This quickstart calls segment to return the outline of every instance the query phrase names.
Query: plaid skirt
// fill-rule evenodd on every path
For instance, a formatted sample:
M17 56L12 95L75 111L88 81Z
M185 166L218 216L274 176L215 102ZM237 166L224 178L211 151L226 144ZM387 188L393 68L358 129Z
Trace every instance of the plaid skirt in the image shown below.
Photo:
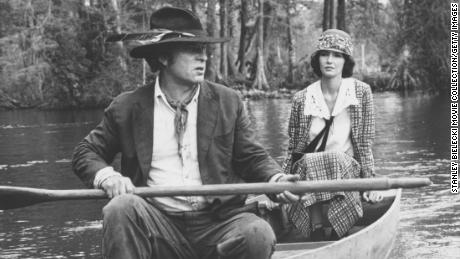
M299 231L307 237L310 236L312 229L308 207L316 203L325 201L329 201L329 209L327 215L329 221L339 237L345 235L348 231L357 221L363 215L363 211L359 192L320 192L316 193L311 193L307 194L306 201L292 204L285 204L288 218ZM316 153L310 153L306 154L293 165L291 173L300 175L302 180L312 181L323 180L330 180L360 178L360 165L354 158L342 152L318 152Z

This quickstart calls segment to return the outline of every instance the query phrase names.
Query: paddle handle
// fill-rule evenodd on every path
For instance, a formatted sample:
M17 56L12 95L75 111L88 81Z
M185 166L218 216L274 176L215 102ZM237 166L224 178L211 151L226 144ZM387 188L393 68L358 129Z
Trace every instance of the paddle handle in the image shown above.
M215 184L196 186L168 186L140 187L136 188L134 193L142 197L188 196L210 196L223 195L246 194L259 194L280 193L284 191L288 191L297 194L316 192L357 191L393 189L398 188L415 188L430 185L431 181L426 178L375 178L369 179L364 179L333 180L323 181L309 181L264 183ZM0 186L0 210L23 207L42 202L60 200L104 199L108 197L103 190L94 189L66 190L54 190L22 187Z
M206 196L223 195L246 194L259 194L280 193L286 190L296 194L312 192L354 191L379 190L402 188L415 188L430 185L431 181L426 178L374 178L370 179L358 179L323 181L301 181L295 182L259 183L216 184L196 186L170 186L136 187L134 193L142 197L188 196ZM72 190L55 190L37 189L29 188L38 191L42 191L47 193L50 198L61 199L99 199L108 198L103 190L92 189Z

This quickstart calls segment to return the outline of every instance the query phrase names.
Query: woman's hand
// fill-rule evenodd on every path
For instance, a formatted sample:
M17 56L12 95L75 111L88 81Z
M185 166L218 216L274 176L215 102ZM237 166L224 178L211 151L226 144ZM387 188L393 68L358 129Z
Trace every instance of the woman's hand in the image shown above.
M381 192L377 191L365 191L363 194L363 199L368 202L375 203L379 202L383 200L383 196Z

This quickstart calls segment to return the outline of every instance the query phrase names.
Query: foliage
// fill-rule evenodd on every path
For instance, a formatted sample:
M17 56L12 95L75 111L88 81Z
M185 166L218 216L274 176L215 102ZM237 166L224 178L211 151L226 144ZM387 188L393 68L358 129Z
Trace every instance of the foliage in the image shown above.
M98 107L107 105L116 95L144 84L151 75L140 60L130 59L128 53L129 47L121 44L105 44L104 39L108 34L119 31L140 31L148 29L148 17L152 11L167 4L196 10L204 26L214 26L215 33L221 33L221 17L219 4L226 1L208 0L140 0L136 1L122 0L0 0L0 107L14 108L31 107L56 108ZM441 0L429 1L391 0L385 4L377 0L346 0L346 27L354 39L355 44L356 76L373 83L376 89L412 89L417 88L448 89L449 51L448 35L449 13L448 2ZM235 88L245 85L250 89L256 79L258 62L257 55L262 53L268 90L301 88L317 79L309 64L310 55L315 49L315 42L322 30L323 1L309 0L289 0L285 1L265 0L262 14L258 13L259 0L239 0L229 2L227 34L232 37L228 45L228 67L222 61L220 45L214 45L209 54L215 61L214 76L217 80ZM259 22L263 22L263 51L257 52L257 33ZM242 27L242 7L248 14ZM243 54L245 63L240 65Z
M59 105L59 103L72 106L78 106L79 98L82 93L82 86L86 84L88 72L91 62L86 57L86 49L82 46L81 37L82 32L78 23L78 19L64 19L56 18L55 22L50 23L46 26L45 35L50 38L56 40L57 47L47 52L46 59L52 66L52 75L47 83L47 94L51 97L48 102L49 105L54 106Z
M347 2L347 18L349 22L348 28L354 40L355 47L354 50L354 56L356 63L355 72L360 76L365 77L370 73L378 73L385 72L390 64L396 57L395 51L398 47L394 44L397 30L396 28L397 24L394 20L394 13L391 5L384 5L377 0L351 0Z
M412 89L417 87L425 89L436 90L446 90L449 86L448 80L449 76L449 22L450 18L448 2L443 0L436 0L432 1L428 0L412 1L407 0L402 4L396 1L392 2L399 11L398 16L402 17L399 21L400 30L398 36L399 48L399 60L406 58L408 61L396 63L394 79L400 81L398 87ZM405 77L412 77L414 80L408 84L405 84ZM402 69L405 73L400 73Z

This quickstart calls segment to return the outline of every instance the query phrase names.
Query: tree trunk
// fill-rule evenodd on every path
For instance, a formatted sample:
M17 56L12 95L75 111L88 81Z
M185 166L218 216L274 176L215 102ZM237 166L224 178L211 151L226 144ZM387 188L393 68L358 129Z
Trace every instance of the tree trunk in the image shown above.
M323 31L328 29L335 28L346 31L345 15L346 16L345 0L324 0L323 16L323 20L322 25Z
M197 13L197 0L189 0L191 8L191 10L193 13Z
M263 37L264 43L264 57L266 57L270 54L268 53L269 49L269 41L272 37L272 31L273 33L272 27L273 17L276 17L276 10L269 1L268 1L264 3L264 20L263 18L264 24L263 26L264 30L264 39Z
M323 10L323 18L322 27L323 31L327 30L327 29L331 28L330 19L330 14L331 4L333 0L324 0L323 5L324 3Z
M288 63L288 75L287 79L288 83L292 84L294 80L294 67L296 56L294 47L295 43L294 35L293 34L291 24L291 13L290 13L292 1L291 0L287 0L289 1L286 1L286 10L287 14L286 18L287 26L288 54L289 54Z
M215 81L217 76L217 44L209 44L207 50L207 67L205 75L207 79L211 81ZM216 8L217 0L208 0L207 5L208 3L207 10L207 33L212 37L216 37L217 33L216 22L217 21L216 16Z
M337 29L339 29L345 31L346 31L346 18L345 20L346 7L345 0L338 0L337 11Z
M146 31L149 26L148 23L149 20L147 12L147 6L146 1L148 0L143 0L143 4L144 12L142 16L142 27L143 31ZM142 85L146 85L146 81L147 75L146 77L147 71L147 65L145 59L142 59Z
M120 34L121 32L121 12L119 7L118 0L111 0L111 4L113 9L115 13L115 25L114 29L115 33ZM116 43L116 44L118 48L118 53L119 53L117 58L119 62L119 64L122 70L126 72L127 70L127 66L126 61L123 54L124 52L124 48L123 43L124 42L120 41Z
M246 0L241 0L241 5L240 16L241 22L240 37L240 41L238 55L239 66L238 69L241 74L246 75L246 61L245 52L246 48L245 43L247 33L247 29L246 24L248 20L248 13L247 15L248 8L248 4Z
M228 37L228 1L226 0L220 0L220 35L223 39L224 38ZM223 80L226 81L228 76L228 43L225 42L221 44L220 66L220 70L222 77Z
M264 19L263 14L264 14L263 10L264 0L259 0L258 15L259 19L257 37L258 37L257 42L257 56L256 71L256 75L255 79L253 83L253 87L260 90L264 90L269 88L265 73L264 60L264 55L263 57L264 49L264 41L263 37L264 31Z
M336 17L337 12L336 7L336 0L331 0L330 3L329 16L330 22L329 20L330 28L336 28L337 24Z
M249 36L247 38L247 45L245 49L245 75L246 79L253 81L255 77L256 70L257 56L258 34L258 25L260 21L261 23L261 19L257 18L254 27L251 31Z
M235 9L235 4L233 1L229 1L228 10L229 17L228 22L228 35L230 39L236 38L236 29L238 26L238 14L239 10ZM235 45L235 41L228 43L228 68L229 76L237 76L238 72L236 67L235 60L236 55L233 53L237 53L237 45Z
M276 59L279 64L283 63L282 55L281 53L280 40L278 37L276 40L276 57L277 57Z
M227 57L228 63L228 72L230 76L234 76L234 77L238 75L238 72L235 65L234 65L235 63L233 55L232 56L231 52L228 52L228 59Z

